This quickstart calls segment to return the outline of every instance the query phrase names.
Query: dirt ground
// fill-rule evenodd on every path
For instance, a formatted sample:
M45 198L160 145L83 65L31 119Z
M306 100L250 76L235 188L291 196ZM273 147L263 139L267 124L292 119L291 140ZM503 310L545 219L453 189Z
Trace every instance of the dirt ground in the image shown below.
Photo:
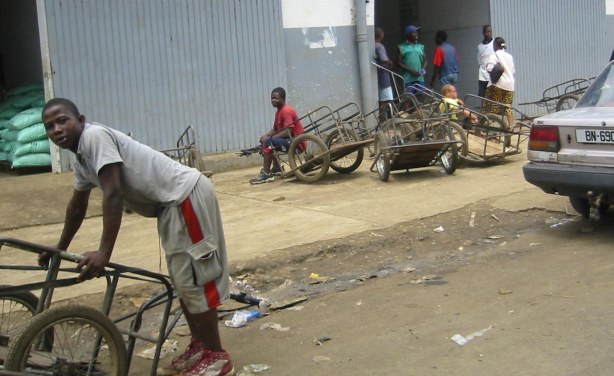
M359 193L346 194L330 193L352 184L356 190L386 189L381 201L398 199L397 212L413 200L412 213L404 220L372 222L347 235L312 241L297 241L264 254L253 244L257 258L231 260L232 276L256 289L255 295L275 303L305 298L287 309L274 310L240 328L228 328L224 323L239 306L233 302L223 305L220 323L222 340L238 371L255 363L269 366L261 375L396 375L415 374L438 375L609 375L613 367L614 329L610 315L614 307L612 240L612 213L591 228L583 219L564 210L562 198L556 211L540 205L551 198L521 181L518 171L523 162L520 158L509 163L484 169L462 169L451 179L430 174L393 177L391 184L382 186L367 175L329 185L305 187L291 184L264 186L253 189L235 184L229 189L223 176L217 179L223 207L239 207L225 196L254 199L261 205L267 205L263 198L287 197L280 210L289 211L288 207L303 207L310 211L342 211L342 202L363 201ZM140 284L124 287L117 295L112 316L117 317L153 294L157 288ZM256 233L257 224L233 227L236 218L249 215L249 204L239 213L226 209L225 218L229 218L227 237ZM422 214L429 203L420 199L421 192L441 189L439 182L450 185L443 196L428 209L432 214ZM134 356L130 375L149 374L150 360ZM467 181L480 182L466 201L457 201L455 194ZM149 313L142 331L154 334L161 316L156 311ZM185 326L177 326L171 336L181 351L187 343ZM310 190L310 206L293 201L292 189ZM29 228L45 239L59 228L56 223ZM352 218L383 216L376 205L364 208ZM100 304L101 294L84 294L72 300L81 303ZM324 233L328 222L324 221L319 228L314 221L311 231ZM462 347L451 339L457 334L469 341ZM39 219L62 216L56 208ZM241 241L233 248L250 247L250 238ZM19 235L24 233L4 228L3 234ZM235 173L242 181L251 171ZM150 346L140 342L137 352ZM281 330L264 328L276 323ZM41 202L49 201L49 196L41 195ZM485 193L488 185L495 193ZM172 354L160 361L170 361Z
M402 223L376 231L367 231L332 241L322 241L286 249L280 255L255 262L234 272L233 276L256 289L255 295L277 303L304 297L308 299L285 310L275 310L241 328L226 327L223 322L232 318L232 309L243 308L231 302L220 315L222 338L238 369L255 364L265 364L270 368L262 375L382 375L405 374L456 375L490 374L495 375L607 375L611 371L614 334L610 313L614 306L611 276L614 268L610 246L613 236L609 228L614 218L606 217L591 234L582 232L587 222L576 216L542 210L501 212L484 201L449 213ZM118 296L116 315L125 312L154 292L140 284L126 288ZM131 375L147 374L151 362L135 356ZM485 332L462 347L450 339L457 333L465 337L480 330ZM171 337L181 349L186 345L185 328L178 327ZM144 327L154 333L159 314L152 314ZM99 294L78 298L79 303L99 304ZM585 240L606 245L599 250L580 246ZM262 329L264 324L278 324L289 330ZM150 347L140 344L138 351Z

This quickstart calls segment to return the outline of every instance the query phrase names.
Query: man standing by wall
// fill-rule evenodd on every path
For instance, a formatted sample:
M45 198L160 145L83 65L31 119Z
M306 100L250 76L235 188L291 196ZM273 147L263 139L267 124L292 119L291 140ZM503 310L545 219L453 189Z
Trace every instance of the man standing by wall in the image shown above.
M405 28L406 40L398 45L398 66L402 69L404 78L406 91L412 91L411 88L417 84L424 84L424 74L426 73L425 69L427 65L425 54L424 45L418 43L418 33L419 27L410 25Z
M490 55L494 54L493 40L492 35L492 29L490 25L484 25L482 29L483 36L483 40L477 47L478 52L477 57L478 58L479 70L478 74L479 80L478 84L479 86L478 94L480 97L484 97L486 93L486 89L488 85L489 81L489 75L486 69L486 63Z
M430 82L430 86L433 87L436 79L439 78L442 85L455 85L458 80L459 66L459 57L456 49L454 46L447 42L447 33L442 30L436 32L435 40L437 47L434 57L434 71Z
M379 105L380 109L385 105L393 100L394 96L391 83L392 78L390 73L387 71L378 67L377 69L378 89ZM392 70L393 64L389 58L385 47L382 43L384 39L384 30L378 26L375 30L375 62L379 65Z

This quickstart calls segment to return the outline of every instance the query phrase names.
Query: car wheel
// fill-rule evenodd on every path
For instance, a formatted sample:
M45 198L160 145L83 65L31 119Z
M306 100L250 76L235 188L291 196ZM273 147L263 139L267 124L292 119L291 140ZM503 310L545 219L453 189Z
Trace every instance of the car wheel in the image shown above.
M589 202L587 198L577 197L569 197L570 204L575 210L585 218L589 218L590 212L590 206ZM599 208L599 213L602 215L606 213L609 208L609 204L602 203Z
M589 202L588 204L588 199L579 197L569 197L569 200L571 205L574 209L575 210L584 217L587 218L589 217L590 207Z

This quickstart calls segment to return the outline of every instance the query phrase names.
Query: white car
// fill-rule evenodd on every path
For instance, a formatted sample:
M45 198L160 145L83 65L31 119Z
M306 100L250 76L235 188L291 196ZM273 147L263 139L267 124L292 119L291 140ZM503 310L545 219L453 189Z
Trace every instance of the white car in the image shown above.
M523 168L524 177L528 182L537 186L547 193L568 196L571 204L579 213L594 220L598 220L600 215L614 202L614 62L610 62L584 93L574 108L540 117L534 120L530 135L527 154L529 161Z

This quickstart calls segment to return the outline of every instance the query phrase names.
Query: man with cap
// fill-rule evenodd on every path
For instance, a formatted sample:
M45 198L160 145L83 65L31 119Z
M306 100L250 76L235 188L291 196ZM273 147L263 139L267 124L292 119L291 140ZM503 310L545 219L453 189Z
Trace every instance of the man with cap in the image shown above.
M414 85L419 84L424 85L424 76L426 72L425 69L427 65L425 54L424 45L418 43L418 33L419 27L410 25L405 28L406 40L397 46L399 51L398 58L398 64L401 68L403 72L403 76L405 83L405 89L413 92L417 91L411 89Z

